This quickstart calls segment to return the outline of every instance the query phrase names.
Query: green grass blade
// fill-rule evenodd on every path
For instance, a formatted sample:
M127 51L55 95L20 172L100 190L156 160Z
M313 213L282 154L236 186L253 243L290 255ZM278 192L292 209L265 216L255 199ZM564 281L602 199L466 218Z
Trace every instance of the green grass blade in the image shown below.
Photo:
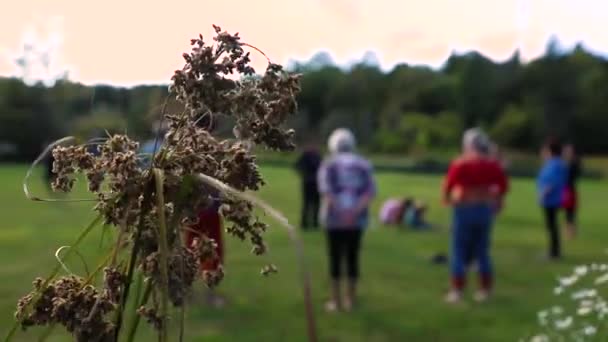
M165 212L164 191L163 187L164 183L162 170L156 168L153 170L154 174L156 190L156 196L158 219L158 226L159 230L158 234L159 242L159 249L161 277L161 297L160 308L162 320L162 324L159 337L161 342L166 342L168 339L168 308L169 300L168 295L169 291L168 276L168 257L169 251L168 249L166 217Z
M126 342L133 342L135 337L140 320L141 316L137 313L137 309L142 306L143 306L147 303L150 296L152 292L152 281L148 281L143 296L140 301L135 301L134 315L127 334Z
M138 229L137 229L133 238L133 245L127 270L127 279L126 277L125 285L121 299L119 310L116 316L116 323L115 339L118 340L123 322L124 309L129 296L130 289L136 266L137 259L139 255L140 245L140 235L144 225L146 212L149 212L151 205L149 200L151 194L147 187L143 194L143 203L140 214L140 221Z
M130 319L130 323L127 331L129 336L131 336L131 330L135 323L136 317L139 316L137 312L142 295L143 281L143 273L138 273L135 280L134 287L134 292L132 304L130 310L133 316ZM134 332L132 335L134 336Z

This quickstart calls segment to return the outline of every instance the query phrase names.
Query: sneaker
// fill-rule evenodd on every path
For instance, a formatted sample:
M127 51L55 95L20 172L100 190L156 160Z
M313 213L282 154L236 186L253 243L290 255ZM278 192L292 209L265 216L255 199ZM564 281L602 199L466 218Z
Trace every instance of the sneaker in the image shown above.
M345 298L343 302L343 310L346 312L350 312L352 311L354 306L354 302L349 298Z
M490 295L489 291L485 290L480 290L476 292L473 297L475 301L481 303L481 302L485 302L489 299Z
M338 311L339 310L339 306L337 302L334 300L330 300L325 303L325 308L326 312L333 313Z
M446 303L453 304L458 303L462 301L462 292L457 290L450 290L446 295L444 299Z
M566 235L568 239L572 240L576 238L577 232L575 227L573 226L568 226L566 229Z

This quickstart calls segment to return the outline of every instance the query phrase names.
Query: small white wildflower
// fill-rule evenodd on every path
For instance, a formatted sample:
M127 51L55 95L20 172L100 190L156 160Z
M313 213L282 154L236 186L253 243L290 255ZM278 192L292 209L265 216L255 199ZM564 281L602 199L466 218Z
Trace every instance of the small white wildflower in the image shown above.
M594 289L582 289L572 294L572 296L571 296L573 300L578 300L586 298L592 298L596 296L597 296L597 291Z
M590 308L594 306L594 304L595 304L593 300L585 299L587 300L582 300L580 303L580 307L590 307Z
M539 316L538 320L538 324L543 327L548 325L548 320L545 318L540 318Z
M567 328L571 326L573 322L573 318L570 316L567 317L563 319L555 321L555 325L556 329L561 330L567 329Z
M563 313L563 309L559 306L553 306L555 307L551 308L551 313L554 315L561 315Z
M564 277L559 279L560 285L563 287L568 287L574 284L578 281L578 277L577 275L573 275L569 277Z
M583 333L588 336L595 335L597 332L597 328L593 326L587 326L583 329Z
M599 270L602 271L607 271L608 269L608 264L602 264L599 266Z
M599 270L599 265L596 263L592 263L590 267L591 271L595 271Z
M545 335L537 335L533 337L532 337L530 341L531 342L549 342L549 338Z
M583 307L580 307L577 312L579 316L585 316L591 313L592 312L592 308L587 306Z
M578 276L583 276L587 274L588 272L588 268L586 265L582 265L575 268L574 273Z
M595 283L597 285L599 285L608 282L608 273L606 273L596 278Z
M548 311L541 311L537 314L538 318L539 325L544 326L548 325L547 324Z
M564 288L561 286L559 286L554 288L554 295L560 295L564 292Z
M598 317L601 321L602 320L608 315L608 307L604 305L598 309L597 307L596 309L598 312Z

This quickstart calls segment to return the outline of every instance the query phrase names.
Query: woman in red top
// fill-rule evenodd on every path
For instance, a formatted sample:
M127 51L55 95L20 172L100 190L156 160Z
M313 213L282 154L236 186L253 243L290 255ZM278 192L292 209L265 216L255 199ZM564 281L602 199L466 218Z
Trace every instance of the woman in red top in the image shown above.
M216 244L216 252L217 258L211 259L205 258L201 258L200 263L200 270L201 274L211 271L218 271L220 267L223 267L224 259L224 246L222 230L223 229L222 220L217 203L213 204L200 210L198 216L198 222L194 225L190 227L186 234L186 245L190 248L194 247L196 240L203 236L214 240ZM224 298L211 290L208 294L207 300L212 306L220 307L224 305Z
M453 207L453 215L451 245L451 289L446 298L447 302L456 302L461 300L466 278L466 267L469 255L478 263L480 282L480 288L475 296L476 300L482 301L488 299L493 283L493 275L492 264L489 251L490 247L491 228L498 203L508 189L508 181L502 167L495 159L488 156L489 140L483 132L477 129L472 129L465 132L463 140L463 155L451 163L445 179L443 189L444 201Z

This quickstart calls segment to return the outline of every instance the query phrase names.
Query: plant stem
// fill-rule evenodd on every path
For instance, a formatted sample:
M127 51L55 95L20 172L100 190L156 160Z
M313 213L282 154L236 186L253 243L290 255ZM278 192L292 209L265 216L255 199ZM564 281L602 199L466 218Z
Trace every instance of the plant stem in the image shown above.
M127 335L126 342L133 342L141 316L137 312L138 308L146 304L152 291L152 281L147 282L143 297L139 302L139 306L137 300L135 303L135 308L134 313L133 320L130 325Z
M130 287L135 266L135 262L138 251L138 245L136 241L133 247L130 258L129 263L127 267L127 274L123 291L116 316L116 321L115 338L117 341L122 327L123 314L126 303L128 299Z
M169 300L168 295L169 291L168 276L168 259L169 251L167 237L167 229L165 213L164 191L163 187L164 183L162 170L156 168L153 170L155 179L156 191L158 222L159 255L160 259L159 261L161 274L161 293L160 312L162 321L159 339L162 342L166 342L168 339L168 306Z
M149 210L151 206L149 202L151 191L147 185L152 183L146 182L146 189L143 194L143 203L140 216L139 226L134 235L133 240L133 247L131 251L130 258L127 270L127 274L123 291L123 295L121 296L121 300L119 310L117 314L116 321L115 339L118 340L123 321L124 309L128 298L136 263L140 248L140 238L141 232L144 228L145 215Z

